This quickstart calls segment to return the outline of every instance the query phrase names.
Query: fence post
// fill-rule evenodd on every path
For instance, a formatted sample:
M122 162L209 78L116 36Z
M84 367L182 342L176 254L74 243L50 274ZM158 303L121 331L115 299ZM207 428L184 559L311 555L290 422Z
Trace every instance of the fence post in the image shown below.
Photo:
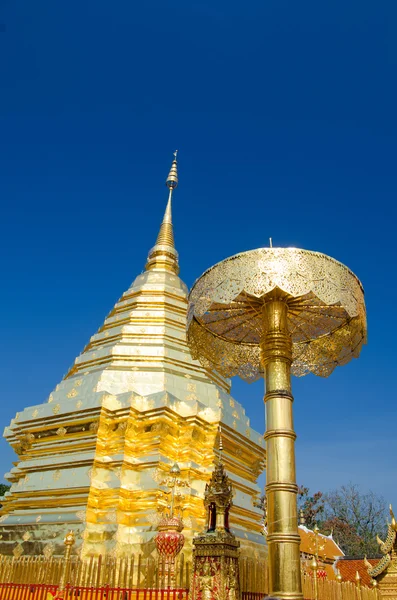
M74 532L71 529L64 539L65 549L65 554L64 561L62 567L62 571L57 591L55 600L63 598L66 582L70 560L71 551L72 547L75 542Z
M356 583L357 591L357 599L360 600L361 600L362 596L361 589L361 579L360 575L358 571L356 571L355 579Z
M313 558L310 564L310 568L312 569L313 573L314 593L314 600L318 600L318 583L317 576L318 564L315 556L313 556Z
M371 582L372 587L374 592L375 599L377 599L379 598L378 589L378 583L376 579L372 579Z

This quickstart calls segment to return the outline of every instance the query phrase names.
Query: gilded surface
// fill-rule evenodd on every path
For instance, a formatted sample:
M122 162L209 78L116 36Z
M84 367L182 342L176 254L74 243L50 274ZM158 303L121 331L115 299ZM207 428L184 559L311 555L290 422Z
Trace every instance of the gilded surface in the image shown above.
M375 566L371 565L365 558L364 560L368 573L372 578L377 578L382 574L381 586L385 587L389 584L391 579L394 583L394 596L397 597L397 580L393 581L397 572L397 545L396 541L397 529L397 524L393 512L391 504L389 508L391 518L391 522L388 526L388 531L386 539L384 543L377 535L377 539L380 550L384 555Z
M227 377L237 375L249 381L259 378L264 373L260 361L260 342L263 336L263 324L262 311L266 295L277 288L288 304L288 329L291 336L293 357L292 374L301 376L311 372L321 376L328 376L336 366L345 364L359 355L362 346L366 341L366 317L363 290L360 282L347 267L323 254L292 248L262 248L233 256L212 267L195 283L189 298L188 327L188 341L194 358L198 358L207 369L215 369Z
M291 373L300 376L310 372L327 377L336 366L344 364L359 355L362 345L366 340L366 318L363 289L359 281L350 270L340 263L322 254L293 248L262 248L228 258L205 272L195 284L190 294L187 324L187 335L192 354L208 369L215 370L227 377L237 375L249 381L264 376L266 383L266 425L267 465L266 482L267 510L267 536L269 563L269 582L270 594L288 600L300 600L302 596L300 570L299 537L297 526L296 482L293 416L292 412ZM236 417L231 426L238 427Z
M203 496L216 453L218 422L224 427L225 460L236 491L233 510L233 526L240 540L247 534L249 544L262 551L265 544L261 531L261 512L251 504L261 493L256 481L265 464L264 440L261 433L251 428L243 407L229 396L230 383L215 373L209 374L190 354L186 338L187 287L177 275L177 251L165 243L173 243L170 201L163 220L162 238L150 253L147 270L138 276L114 307L78 357L68 373L42 405L26 407L5 431L6 438L18 454L18 461L6 476L12 485L3 503L0 552L10 555L17 544L21 543L24 555L40 554L51 542L55 556L63 552L63 536L66 523L76 531L76 542L73 552L82 550L82 557L112 554L119 557L141 552L146 557L155 555L155 528L150 521L150 514L164 509L170 501L170 490L160 482L167 478L172 464L177 460L181 467L181 480L190 482L190 487L177 486L175 502L180 503L185 523L189 521L185 528L187 555L191 552L192 538L204 521ZM28 529L33 535L27 543L21 538ZM175 166L167 181L175 183Z
M193 577L189 595L190 600L234 600L239 597L239 543L229 529L229 511L232 505L233 488L227 475L221 457L214 468L210 481L206 485L204 497L204 504L207 514L206 525L203 532L193 539L194 550L193 555ZM220 439L220 451L223 447L222 439Z

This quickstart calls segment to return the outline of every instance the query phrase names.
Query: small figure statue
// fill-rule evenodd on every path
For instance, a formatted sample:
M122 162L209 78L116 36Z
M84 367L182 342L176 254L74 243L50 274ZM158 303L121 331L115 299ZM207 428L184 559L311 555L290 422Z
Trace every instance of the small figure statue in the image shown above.
M213 576L212 578L210 563L208 562L204 562L202 574L200 578L200 587L202 591L202 596L203 600L212 600Z

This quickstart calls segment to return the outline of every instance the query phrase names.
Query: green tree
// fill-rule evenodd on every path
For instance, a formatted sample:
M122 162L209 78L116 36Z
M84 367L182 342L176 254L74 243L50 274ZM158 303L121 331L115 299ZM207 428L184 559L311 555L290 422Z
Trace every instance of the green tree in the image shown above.
M10 486L6 484L2 483L0 483L0 499L10 488ZM0 507L1 509L2 505L0 502Z

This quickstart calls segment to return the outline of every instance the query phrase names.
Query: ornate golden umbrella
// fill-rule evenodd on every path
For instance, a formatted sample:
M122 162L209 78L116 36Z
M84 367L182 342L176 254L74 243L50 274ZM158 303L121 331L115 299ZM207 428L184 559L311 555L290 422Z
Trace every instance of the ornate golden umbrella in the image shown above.
M297 526L295 459L294 444L296 436L293 426L290 374L301 376L310 372L326 377L339 365L344 365L353 357L358 357L362 346L366 341L366 316L362 284L346 266L323 254L294 248L261 248L228 258L209 269L196 281L190 294L187 335L193 356L209 369L213 369L228 377L238 375L250 382L264 375L266 383L265 403L266 407L267 477L266 489L267 503L270 595L286 598L302 598L300 574L299 536Z

